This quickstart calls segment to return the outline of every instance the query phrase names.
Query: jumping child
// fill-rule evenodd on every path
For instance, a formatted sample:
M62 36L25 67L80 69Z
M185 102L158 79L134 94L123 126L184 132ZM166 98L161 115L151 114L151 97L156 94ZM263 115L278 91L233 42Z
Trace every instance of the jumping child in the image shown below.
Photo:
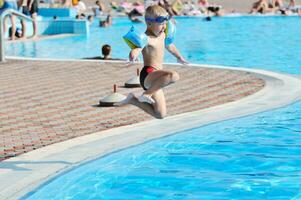
M140 74L140 83L145 91L142 95L138 96L132 93L129 94L126 99L115 104L116 106L120 106L128 104L134 105L142 109L149 114L159 119L163 119L166 115L167 112L164 94L162 89L167 86L179 80L179 75L177 72L163 69L164 49L165 48L174 56L176 57L178 62L183 64L187 64L186 60L181 55L174 44L172 42L173 39L168 37L166 33L166 28L171 29L171 27L166 27L173 25L165 9L156 5L147 7L145 14L145 19L147 26L145 34L146 42L145 46L133 47L129 54L129 60L133 61L137 60L140 53L142 52L144 64L144 66Z

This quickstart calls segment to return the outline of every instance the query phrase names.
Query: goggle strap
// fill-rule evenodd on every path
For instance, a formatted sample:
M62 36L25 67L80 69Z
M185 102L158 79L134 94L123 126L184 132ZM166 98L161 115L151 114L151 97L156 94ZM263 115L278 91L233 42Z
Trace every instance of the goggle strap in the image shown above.
M168 21L170 18L170 16L166 16L168 17L164 17L150 18L145 18L146 21L153 22L157 22L161 23L165 21Z

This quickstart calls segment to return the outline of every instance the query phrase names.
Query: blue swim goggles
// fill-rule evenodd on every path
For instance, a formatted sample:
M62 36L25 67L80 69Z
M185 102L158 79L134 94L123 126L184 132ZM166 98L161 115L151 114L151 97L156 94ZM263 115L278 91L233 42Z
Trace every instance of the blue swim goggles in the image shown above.
M171 19L171 17L169 16L163 16L165 17L159 16L161 17L153 18L145 18L145 20L149 22L162 23Z

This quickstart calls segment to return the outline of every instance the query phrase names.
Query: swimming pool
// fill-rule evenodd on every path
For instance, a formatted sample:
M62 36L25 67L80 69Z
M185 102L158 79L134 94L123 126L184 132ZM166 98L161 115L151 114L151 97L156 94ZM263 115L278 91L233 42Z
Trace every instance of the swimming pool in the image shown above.
M301 102L293 105L276 110L243 118L221 122L185 131L175 135L148 142L144 144L123 150L82 165L51 180L29 194L22 199L201 199L301 199L301 160L300 153L301 131L300 126ZM206 22L199 18L178 18L178 28L182 30L187 26L196 26L200 35L199 39L183 34L176 43L185 56L197 63L202 63L251 67L296 74L301 74L299 67L301 63L299 58L300 48L295 42L300 42L300 38L296 34L300 32L300 18L294 17L285 18L281 17L242 17L238 18L217 18L210 22ZM126 56L125 44L120 41L115 44L122 46L115 51L121 51L115 56ZM115 25L122 30L128 30L128 24L124 25L121 18ZM72 41L77 46L76 37L63 39ZM121 38L116 34L111 36L115 42ZM89 43L94 43L89 39L81 39ZM79 41L77 50L83 44ZM169 56L166 61L174 61ZM70 51L66 54L78 54ZM110 34L109 29L97 31L106 31ZM40 50L31 52L44 53Z
M224 65L229 66L245 67L263 69L294 74L300 74L301 60L301 36L301 17L279 17L281 16L267 17L246 16L242 17L232 17L214 18L210 23L199 17L186 17L176 18L177 22L177 27L176 44L183 54L191 63ZM114 25L108 28L99 28L96 19L90 29L90 37L79 36L56 39L43 40L36 42L9 43L6 47L7 56L18 56L44 58L57 58L62 59L90 57L99 56L101 45L108 43L113 47L113 57L127 58L129 49L123 41L122 37L129 29L132 24L127 18L118 18L114 20ZM168 62L177 62L171 55L167 54L165 61ZM143 30L144 24L139 25L134 25Z
M300 125L301 119L301 102L288 107L243 118L225 121L189 130L170 136L149 142L111 154L102 158L83 165L60 176L44 185L31 195L23 199L154 199L301 199L301 129Z

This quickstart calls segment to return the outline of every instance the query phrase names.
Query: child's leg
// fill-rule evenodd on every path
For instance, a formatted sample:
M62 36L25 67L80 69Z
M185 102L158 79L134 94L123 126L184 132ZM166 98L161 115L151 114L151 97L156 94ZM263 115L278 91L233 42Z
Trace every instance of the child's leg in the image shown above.
M139 101L137 97L133 94L129 94L127 98L123 101L121 102L115 103L116 106L120 106L128 104L131 104L136 106L142 109L149 114L155 117L155 118L162 119L166 116L167 111L166 110L166 104L164 94L162 88L165 87L170 84L176 82L179 78L179 76L177 72L165 70L158 70L148 75L144 82L144 84L148 89L144 92L143 96L147 96L151 101L155 101L152 104L144 102Z
M178 79L179 81L179 75L178 73L174 71L164 70L159 70L154 72L153 72L147 76L144 82L145 87L148 88L144 93L144 95L148 95L151 96L156 92L164 87L168 86L168 85L177 81Z
M33 20L33 37L32 35L33 38L37 36L38 32L37 27L37 13L36 12L31 15L31 16Z
M11 26L12 30L11 40L15 40L16 38L15 33L16 35L16 17L14 15L10 15L11 22Z
M8 24L7 26L8 23L9 17L9 16L6 15L3 20L3 32L5 36L7 29ZM1 34L2 34L2 33L1 32Z
M167 112L166 106L166 102L163 90L161 89L159 90L153 94L152 98L155 100L155 104L152 104L154 108L155 117L159 119L163 119L166 116Z
M122 106L127 104L131 104L136 106L140 108L146 112L154 117L159 119L163 119L166 115L166 106L165 99L164 95L163 90L160 90L153 94L153 98L155 102L154 104L151 104L143 102L138 101L138 99L134 94L130 93L126 99L121 102L115 103L114 105L118 106Z
M26 24L25 20L21 19L22 32L22 36L20 37L25 38L26 34Z

